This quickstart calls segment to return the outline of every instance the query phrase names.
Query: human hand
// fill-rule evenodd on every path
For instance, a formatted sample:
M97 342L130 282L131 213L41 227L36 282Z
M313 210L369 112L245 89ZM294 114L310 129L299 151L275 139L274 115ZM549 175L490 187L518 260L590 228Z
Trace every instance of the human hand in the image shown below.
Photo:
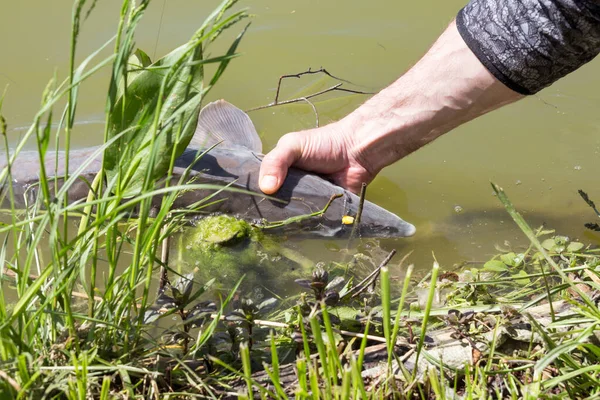
M368 183L373 179L378 171L370 170L368 166L361 164L356 154L354 154L355 144L350 130L345 128L343 122L339 121L320 128L289 133L281 137L276 147L264 157L260 170L259 185L262 191L267 194L273 194L280 188L284 181L290 166L324 175L335 183L355 193L359 192L363 182Z

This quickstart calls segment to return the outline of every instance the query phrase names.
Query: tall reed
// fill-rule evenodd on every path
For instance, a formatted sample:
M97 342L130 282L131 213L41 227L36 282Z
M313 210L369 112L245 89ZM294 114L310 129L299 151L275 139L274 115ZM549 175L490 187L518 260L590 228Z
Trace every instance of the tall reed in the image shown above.
M6 165L0 173L3 201L10 213L2 227L0 309L0 359L13 380L0 379L0 392L36 398L43 394L82 398L93 394L96 387L106 397L106 374L118 373L125 387L131 374L145 374L144 369L133 368L132 361L149 357L144 316L150 304L152 281L161 263L156 256L162 243L181 223L183 216L170 214L174 201L183 190L209 187L205 185L187 185L188 175L172 176L174 161L186 147L192 136L201 102L225 71L236 50L245 30L231 43L224 54L205 59L206 49L226 30L248 16L244 10L232 10L236 0L224 0L205 20L187 43L154 63L140 50L135 49L134 34L151 0L122 0L116 35L76 66L77 46L85 15L93 10L96 1L76 0L73 6L68 77L61 81L53 76L42 95L42 103L29 129L9 154L9 140L4 122L2 132L6 149ZM81 166L70 162L80 88L88 78L107 67L110 71L105 104L104 142ZM31 136L35 139L41 169L39 184L28 188L28 207L24 212L17 210L11 170L19 167L19 156ZM89 185L90 191L86 202L69 203L68 190L81 179L81 173L91 161L102 159L102 168ZM58 132L52 129L56 105L63 100L66 104L61 113ZM73 386L64 376L59 365L71 367L77 384ZM36 360L41 356L54 362L50 369L41 369ZM112 54L98 60L101 51L113 44ZM208 64L215 64L214 71L207 77L204 68ZM58 176L59 162L64 163L65 175ZM54 153L48 150L52 140L59 145ZM81 292L88 298L84 301L76 301ZM101 375L91 372L101 364ZM57 140L62 129L64 141ZM153 205L158 209L151 215Z

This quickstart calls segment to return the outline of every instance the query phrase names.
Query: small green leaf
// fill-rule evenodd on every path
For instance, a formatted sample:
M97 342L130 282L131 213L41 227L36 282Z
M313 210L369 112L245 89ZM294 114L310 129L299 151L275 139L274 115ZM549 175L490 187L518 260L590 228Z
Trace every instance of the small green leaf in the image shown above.
M547 239L542 242L541 244L543 248L549 251L551 251L554 247L556 244L555 240L552 237L551 239Z
M296 278L295 283L307 289L312 289L311 285L311 281L307 279L297 279Z
M523 270L522 270L517 273L512 275L512 276L515 280L515 282L521 285L526 285L530 283L530 279L527 273Z
M558 245L554 247L553 251L557 253L561 253L565 251L566 250L566 246L564 245Z
M187 306L190 296L192 292L194 281L194 273L190 273L180 277L173 285L172 290L173 294L175 298L181 306Z
M554 239L556 244L561 246L565 245L569 242L569 238L565 236L555 236L555 238Z
M217 307L215 303L210 301L206 301L199 303L191 309L188 313L186 317L186 324L192 327L199 327L203 324L208 320L209 320L212 314L217 312Z
M508 268L506 264L499 260L491 260L489 261L488 261L484 264L483 269L487 271L499 272L503 272L507 270Z
M225 316L225 321L232 322L245 322L247 317L243 314L237 311L233 311Z
M516 255L514 259L514 263L516 267L523 265L525 259L525 255L522 253L520 253Z
M343 283L344 283L344 277L340 276L338 276L334 278L327 284L326 289L333 289L339 286Z
M576 252L584 248L584 244L579 242L571 242L567 247L567 251L572 252Z
M504 254L500 256L500 258L504 264L509 265L507 266L512 266L514 267L518 265L516 261L517 255L513 252L509 252L511 253Z
M152 63L151 59L150 58L145 52L138 48L135 52L134 55L138 61L141 67L149 67Z

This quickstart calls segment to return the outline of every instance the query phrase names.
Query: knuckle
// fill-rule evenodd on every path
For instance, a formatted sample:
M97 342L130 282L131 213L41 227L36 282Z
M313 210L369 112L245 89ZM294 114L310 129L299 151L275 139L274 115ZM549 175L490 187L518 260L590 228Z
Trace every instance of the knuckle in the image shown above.
M278 140L277 147L289 148L293 148L297 146L298 145L298 141L297 134L295 133L289 133L284 135Z

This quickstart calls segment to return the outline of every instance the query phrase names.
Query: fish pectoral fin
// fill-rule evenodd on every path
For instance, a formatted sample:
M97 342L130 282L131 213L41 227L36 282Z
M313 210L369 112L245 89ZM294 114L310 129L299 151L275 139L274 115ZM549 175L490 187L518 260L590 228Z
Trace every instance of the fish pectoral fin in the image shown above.
M245 112L224 100L220 100L207 104L200 112L196 130L190 144L198 148L207 148L217 145L223 148L228 148L245 147L257 153L262 153L262 143L250 118Z

